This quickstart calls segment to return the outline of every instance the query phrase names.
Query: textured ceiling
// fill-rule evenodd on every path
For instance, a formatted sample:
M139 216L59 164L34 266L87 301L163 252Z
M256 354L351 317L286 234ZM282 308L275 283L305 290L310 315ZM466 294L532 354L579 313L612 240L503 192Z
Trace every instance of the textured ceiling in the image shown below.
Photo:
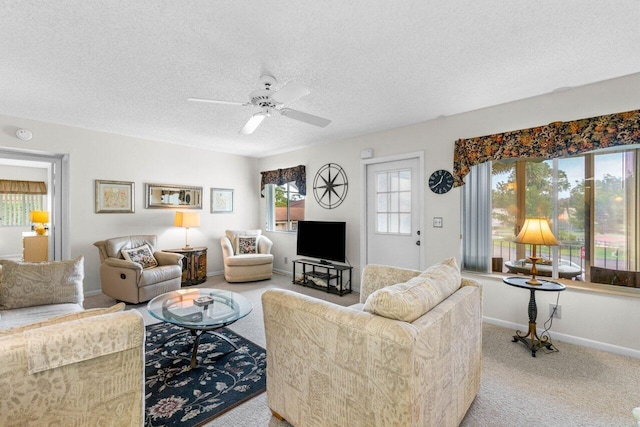
M106 0L60 1L4 0L0 4L0 114L21 117L257 157L392 128L617 77L640 72L640 0L498 1L427 0L367 1L262 1ZM238 135L238 131L259 108L186 102L190 96L247 102L249 93L258 87L261 73L276 76L280 85L293 81L311 87L311 93L287 106L333 120L327 128L319 128L278 115L266 119L253 135Z

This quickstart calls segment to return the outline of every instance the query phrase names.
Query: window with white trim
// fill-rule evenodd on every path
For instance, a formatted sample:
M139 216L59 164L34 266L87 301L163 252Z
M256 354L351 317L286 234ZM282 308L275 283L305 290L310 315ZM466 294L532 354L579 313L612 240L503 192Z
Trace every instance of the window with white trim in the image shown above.
M492 266L495 271L512 272L508 264L519 263L524 267L531 250L529 245L515 244L513 241L526 217L547 217L560 244L556 247L537 247L548 266L567 272L564 278L632 287L640 287L640 219L638 192L640 188L640 149L600 150L581 155L549 160L533 159L506 159L476 166L463 189L463 248L465 267L486 271ZM490 222L490 227L484 227L486 222ZM574 270L580 274L572 275Z
M305 210L305 196L300 194L295 182L289 182L281 185L271 184L266 185L265 188L267 211L267 222L266 227L267 231L276 231L297 232L297 221L304 220Z

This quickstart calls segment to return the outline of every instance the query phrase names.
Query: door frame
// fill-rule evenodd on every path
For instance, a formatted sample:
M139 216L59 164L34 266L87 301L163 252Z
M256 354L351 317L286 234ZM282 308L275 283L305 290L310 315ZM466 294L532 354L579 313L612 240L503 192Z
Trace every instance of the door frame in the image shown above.
M419 226L420 234L419 239L420 243L419 254L420 271L424 269L425 261L425 247L424 240L425 230L424 207L425 177L424 150L395 155L361 160L361 174L362 190L360 193L361 215L360 220L360 264L362 269L367 263L368 256L367 211L367 201L368 189L367 170L368 166L383 163L406 160L418 159L418 177L419 181L418 208Z
M47 192L52 212L49 235L53 235L53 239L49 239L49 253L53 255L52 260L70 259L70 222L69 218L70 206L69 192L70 188L70 167L68 154L57 154L31 150L24 150L1 147L0 152L0 159L9 159L27 163L32 162L41 163L48 163Z

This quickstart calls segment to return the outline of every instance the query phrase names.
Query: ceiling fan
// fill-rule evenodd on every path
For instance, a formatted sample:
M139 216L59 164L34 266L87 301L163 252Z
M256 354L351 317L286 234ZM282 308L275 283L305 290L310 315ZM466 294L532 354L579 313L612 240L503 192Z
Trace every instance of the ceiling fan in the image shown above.
M243 106L253 106L260 107L262 110L251 117L239 132L241 134L252 134L266 117L270 117L272 113L277 112L286 117L320 127L325 127L331 123L330 120L286 107L285 105L298 99L310 93L310 89L300 84L294 82L290 82L286 84L278 90L271 89L278 82L273 76L265 75L260 78L263 89L254 90L250 93L248 102L242 102L194 98L188 98L188 101Z

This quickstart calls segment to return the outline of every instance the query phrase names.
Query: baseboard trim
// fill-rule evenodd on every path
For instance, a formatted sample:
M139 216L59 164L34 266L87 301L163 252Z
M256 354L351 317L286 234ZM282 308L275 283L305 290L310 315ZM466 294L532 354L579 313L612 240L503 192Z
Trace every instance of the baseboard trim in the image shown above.
M102 294L101 290L94 290L92 291L86 291L84 292L84 296L92 297L93 296L97 296Z
M274 268L273 270L274 272L284 276L287 276L292 277L292 272L287 270L278 269Z
M222 271L207 272L207 277L217 276L222 275L224 274L224 270L220 270Z
M552 332L552 338L568 343L620 355L640 359L640 351L629 348L601 342L556 332ZM524 331L528 330L528 326L490 317L483 316L483 321L487 323L511 329Z

